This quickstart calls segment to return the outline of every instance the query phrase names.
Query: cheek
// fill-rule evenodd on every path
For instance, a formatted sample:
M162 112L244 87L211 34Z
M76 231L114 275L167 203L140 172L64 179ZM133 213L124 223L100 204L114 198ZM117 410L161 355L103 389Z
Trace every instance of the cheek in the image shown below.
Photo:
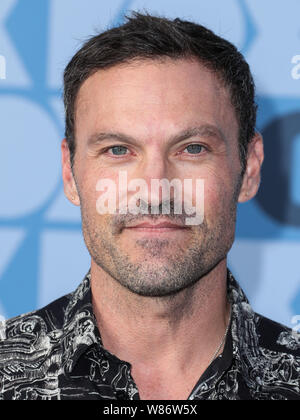
M204 202L205 218L209 219L222 216L230 210L232 206L233 195L234 191L234 185L232 179L226 174L218 172L219 173L211 171L204 179Z
M103 218L103 214L97 212L97 205L102 199L102 202L111 203L114 201L116 196L115 191L118 191L118 174L115 174L110 171L97 168L90 166L86 171L82 172L78 185L80 192L81 201L85 208L88 208L89 213L96 213L102 216Z
M224 190L220 184L216 185L211 185L206 188L205 193L205 218L208 220L213 220L214 218L218 218L220 215L224 213L226 207L224 202L225 200L225 194Z

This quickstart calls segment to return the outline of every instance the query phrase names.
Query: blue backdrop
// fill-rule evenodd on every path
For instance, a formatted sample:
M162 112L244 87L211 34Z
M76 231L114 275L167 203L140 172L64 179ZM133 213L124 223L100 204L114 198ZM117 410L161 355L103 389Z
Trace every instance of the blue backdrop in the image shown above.
M82 238L79 209L71 205L64 196L61 178L60 155L60 144L64 131L61 95L63 69L73 54L87 37L122 21L127 10L153 11L167 16L191 19L207 26L239 47L250 64L257 86L257 101L259 105L258 126L264 137L266 154L260 191L256 198L247 203L239 205L236 240L229 256L229 265L247 294L256 311L292 327L292 317L300 313L300 100L300 0L109 0L0 0L0 114L1 126L0 181L0 314L9 317L35 309L74 289L89 268L90 260Z

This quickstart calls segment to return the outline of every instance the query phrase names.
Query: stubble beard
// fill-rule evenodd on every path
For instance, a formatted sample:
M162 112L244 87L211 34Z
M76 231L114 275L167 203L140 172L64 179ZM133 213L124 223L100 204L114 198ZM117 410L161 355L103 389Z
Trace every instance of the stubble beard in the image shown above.
M190 241L187 248L183 248L170 239L156 238L135 239L135 246L139 251L140 259L134 262L129 254L119 246L118 234L112 233L115 231L114 216L110 216L110 222L101 224L93 218L81 200L82 227L84 239L89 252L94 262L115 281L132 292L140 296L157 297L174 296L182 290L193 285L209 272L221 261L225 258L234 240L237 202L237 187L230 203L224 201L220 207L224 211L218 215L210 228L205 218L201 225L193 227Z

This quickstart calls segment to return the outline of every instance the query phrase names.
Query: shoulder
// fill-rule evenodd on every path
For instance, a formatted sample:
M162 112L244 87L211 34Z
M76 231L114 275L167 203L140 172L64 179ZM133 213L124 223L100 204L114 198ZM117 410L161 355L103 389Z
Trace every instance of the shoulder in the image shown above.
M8 342L15 339L27 339L31 341L34 341L36 337L46 332L51 332L51 330L55 330L63 328L64 320L64 313L72 295L66 295L52 302L43 308L5 320L4 326L4 330L2 334L3 338L0 342L0 361L1 359L1 346L5 345Z
M263 349L278 353L289 354L300 358L300 334L295 330L284 325L274 321L259 314L256 314L256 329L258 337L259 345Z
M58 369L58 365L55 361L55 354L61 345L61 338L63 334L64 316L65 309L70 301L70 295L66 295L41 309L12 318L6 321L2 330L0 344L0 399L6 397L17 398L14 391L26 383L37 382L44 377L45 369L54 371Z
M288 327L255 313L254 318L255 327L248 337L248 342L242 351L245 364L244 378L246 381L253 399L300 399L300 334Z

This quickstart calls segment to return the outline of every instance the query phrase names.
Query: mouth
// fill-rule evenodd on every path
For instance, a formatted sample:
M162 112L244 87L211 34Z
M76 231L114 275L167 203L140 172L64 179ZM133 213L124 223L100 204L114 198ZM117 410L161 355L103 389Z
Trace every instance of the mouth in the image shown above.
M151 233L155 234L156 233L160 234L173 232L184 231L191 228L188 228L190 227L178 223L174 223L167 221L153 221L149 222L145 222L137 223L133 225L127 225L124 229L138 233L138 232Z

